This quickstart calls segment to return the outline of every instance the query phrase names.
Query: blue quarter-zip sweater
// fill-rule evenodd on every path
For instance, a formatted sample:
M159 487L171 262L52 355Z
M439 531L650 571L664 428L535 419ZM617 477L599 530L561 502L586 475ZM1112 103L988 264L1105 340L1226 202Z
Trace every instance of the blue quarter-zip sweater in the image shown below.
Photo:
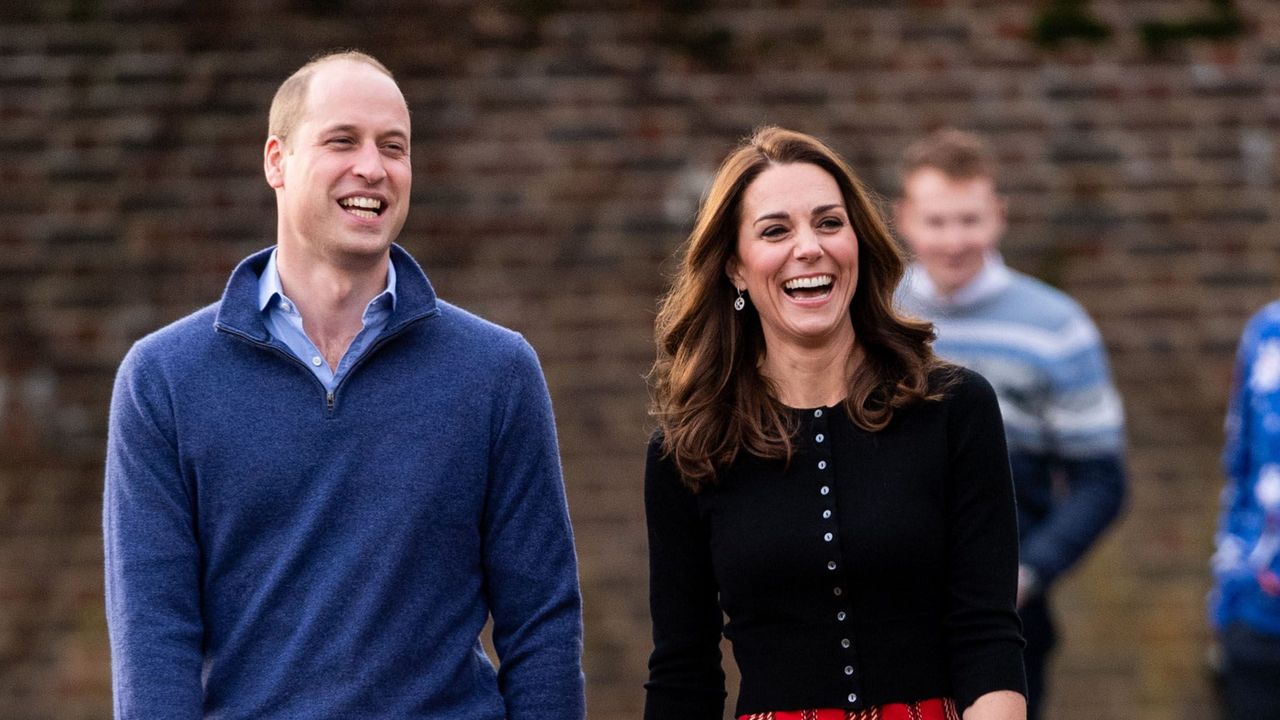
M534 352L521 337L439 300L413 258L393 245L399 299L385 329L331 394L282 342L269 336L256 302L258 278L270 251L250 256L234 271L222 300L139 341L122 362L112 399L104 503L107 606L112 652L116 718L122 720L449 719L576 719L584 716L580 606L575 557L548 394ZM499 668L491 666L476 638L491 614Z

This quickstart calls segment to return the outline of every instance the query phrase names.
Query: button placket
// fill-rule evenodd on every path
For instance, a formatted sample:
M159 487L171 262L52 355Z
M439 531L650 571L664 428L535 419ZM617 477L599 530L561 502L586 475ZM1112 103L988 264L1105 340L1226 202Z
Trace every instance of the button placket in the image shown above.
M837 486L831 462L831 441L826 417L830 411L819 409L813 411L811 435L816 461L817 477L817 493L820 499L820 531L823 547L828 550L822 560L825 571L831 578L830 593L836 607L835 617L838 633L832 640L840 647L840 662L832 670L840 674L847 688L846 700L849 705L859 708L859 674L856 668L855 649L849 615L850 601L843 580L844 564L838 538L838 526L835 501Z

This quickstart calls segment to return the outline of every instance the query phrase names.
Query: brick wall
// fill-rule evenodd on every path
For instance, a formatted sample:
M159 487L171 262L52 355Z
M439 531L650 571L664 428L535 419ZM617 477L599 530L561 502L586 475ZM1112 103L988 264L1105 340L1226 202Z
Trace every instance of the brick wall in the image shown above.
M649 645L640 484L653 307L705 180L731 143L758 123L773 122L816 133L833 143L883 194L893 194L896 155L918 134L948 122L987 133L999 149L1012 211L1007 259L1069 291L1092 312L1106 338L1129 417L1133 490L1127 518L1058 594L1065 635L1054 678L1053 718L1199 718L1208 715L1203 602L1218 487L1220 430L1234 344L1247 314L1280 293L1275 132L1280 115L1280 7L1266 0L1241 0L1244 34L1227 40L1178 42L1156 55L1138 37L1143 20L1177 21L1210 11L1204 0L1093 0L1086 9L1114 30L1109 40L1045 49L1029 38L1047 3L1023 1L814 2L513 0L495 3L328 0L187 3L176 0L18 0L0 20L0 329L0 717L85 720L110 717L108 662L101 598L100 495L106 408L114 367L134 338L215 298L236 260L273 240L274 203L259 170L267 104L279 80L319 48L358 45L396 70L414 116L414 208L401 240L424 263L442 296L525 333L541 355L557 409L586 600L587 668L593 719L636 718Z

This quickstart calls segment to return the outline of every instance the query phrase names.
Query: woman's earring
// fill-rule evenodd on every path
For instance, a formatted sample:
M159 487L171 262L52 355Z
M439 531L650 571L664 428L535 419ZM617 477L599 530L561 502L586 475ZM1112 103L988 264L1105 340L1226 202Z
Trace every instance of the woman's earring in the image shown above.
M737 291L737 297L733 303L733 306L736 311L742 311L745 307L745 301L742 289L738 288Z

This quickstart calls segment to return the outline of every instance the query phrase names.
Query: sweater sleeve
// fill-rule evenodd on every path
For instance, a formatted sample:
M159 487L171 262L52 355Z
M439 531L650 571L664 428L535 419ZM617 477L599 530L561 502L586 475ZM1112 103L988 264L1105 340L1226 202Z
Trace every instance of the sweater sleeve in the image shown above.
M1018 554L1018 541L1014 494L1002 420L993 389L980 375L963 370L951 392L949 420L948 544L949 548L947 628L952 684L956 702L962 711L987 692L1010 690L1026 694L1020 626L1015 610Z
M150 377L142 352L137 345L126 357L117 376L111 400L104 495L104 533L106 608L112 655L112 676L116 718L123 720L162 718L169 720L196 720L202 716L202 627L199 580L200 553L195 530L195 501L181 471L168 391Z
M1063 334L1082 338L1075 350L1049 363L1048 383L1040 418L1053 441L1052 452L1066 480L1066 494L1054 504L1048 516L1027 531L1022 544L1022 562L1036 570L1039 581L1046 586L1076 563L1083 556L1121 512L1127 485L1124 463L1124 423L1122 402L1112 380L1100 334L1081 309Z
M662 457L661 438L656 436L649 444L645 475L645 503L650 557L650 603L654 648L650 659L644 720L721 720L725 695L720 649L723 621L705 526L699 519L696 496L682 483L672 461Z
M549 394L533 348L520 339L507 377L494 388L495 428L491 448L489 484L482 523L483 560L487 592L493 618L493 642L499 658L498 680L509 720L576 720L585 717L584 679L581 668L582 638L582 612L575 552Z

